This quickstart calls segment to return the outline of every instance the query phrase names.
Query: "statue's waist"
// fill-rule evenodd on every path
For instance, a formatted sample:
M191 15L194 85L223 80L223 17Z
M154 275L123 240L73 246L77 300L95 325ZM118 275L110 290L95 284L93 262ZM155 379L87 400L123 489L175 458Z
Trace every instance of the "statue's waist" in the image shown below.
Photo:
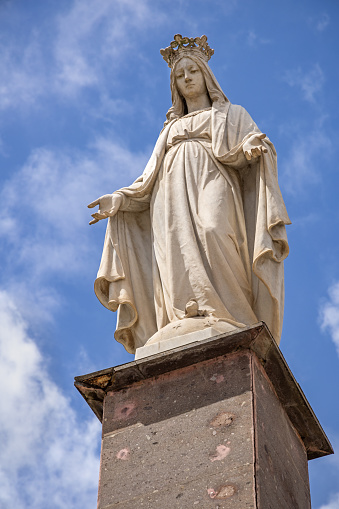
M178 135L172 138L171 142L167 144L166 150L168 151L169 150L181 144L188 142L197 142L209 148L211 147L211 139L208 137L204 137L190 136L187 134L185 135Z

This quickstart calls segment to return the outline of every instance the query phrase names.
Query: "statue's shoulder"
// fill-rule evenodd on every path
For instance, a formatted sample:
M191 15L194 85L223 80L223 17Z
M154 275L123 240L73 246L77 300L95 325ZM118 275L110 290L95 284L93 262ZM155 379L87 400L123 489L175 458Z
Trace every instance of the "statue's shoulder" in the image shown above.
M247 111L243 106L236 104L230 103L229 110L229 114L239 116L247 116L249 115Z
M253 130L256 126L256 125L252 118L245 108L239 105L235 104L230 104L229 110L228 113L228 121L234 124L250 126Z

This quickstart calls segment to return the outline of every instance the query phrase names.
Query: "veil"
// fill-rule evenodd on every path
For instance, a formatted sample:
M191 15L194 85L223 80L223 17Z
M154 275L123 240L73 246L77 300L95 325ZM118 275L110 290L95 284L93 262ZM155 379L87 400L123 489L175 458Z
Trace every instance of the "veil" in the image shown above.
M185 53L181 58L177 60L173 68L171 69L170 82L172 105L169 109L166 115L166 119L164 126L173 120L181 117L187 113L186 101L181 94L180 94L176 85L175 74L175 68L179 61L184 57L189 58L195 62L204 75L207 91L212 104L221 106L225 103L229 101L220 86L207 62L196 53L192 51L192 54Z

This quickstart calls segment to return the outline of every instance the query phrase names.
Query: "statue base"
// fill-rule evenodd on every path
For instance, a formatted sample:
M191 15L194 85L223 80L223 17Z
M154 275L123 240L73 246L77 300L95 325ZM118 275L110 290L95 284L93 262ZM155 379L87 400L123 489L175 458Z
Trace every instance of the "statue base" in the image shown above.
M142 347L136 349L135 360L136 360L173 349L182 346L186 344L190 344L204 340L220 334L220 332L213 327L209 327L204 329L180 335L175 335L170 338L159 340L159 341L150 343L148 342Z
M210 316L196 316L194 317L185 317L182 319L168 324L155 333L147 342L144 347L139 348L140 352L136 354L136 358L144 357L150 355L173 348L170 344L169 341L177 340L175 343L177 346L185 344L184 339L185 335L188 342L192 342L191 338L196 334L197 340L204 339L211 336L234 331L237 329L245 327L245 325ZM204 335L205 330L213 327L214 333L209 336ZM147 350L141 350L155 344L158 344L158 349L154 348ZM179 338L182 337L183 339L178 342L177 338ZM161 345L162 341L166 344Z
M76 378L75 385L102 423L102 445L98 505L98 509L176 508L231 509L282 509L311 508L307 460L333 453L332 447L266 326L261 322L255 326L205 339L123 365Z

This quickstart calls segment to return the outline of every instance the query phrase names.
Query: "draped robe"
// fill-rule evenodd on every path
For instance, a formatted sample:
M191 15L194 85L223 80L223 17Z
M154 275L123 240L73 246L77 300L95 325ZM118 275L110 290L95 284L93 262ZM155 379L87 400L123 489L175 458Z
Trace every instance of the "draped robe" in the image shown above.
M283 261L289 253L285 225L290 223L278 184L275 146L266 138L262 142L268 151L249 164L243 154L243 145L250 136L261 132L244 108L227 102L220 104L213 103L212 108L192 113L171 122L161 132L151 157L142 175L130 186L117 191L124 199L117 214L108 220L102 258L95 285L96 295L104 306L118 313L115 337L131 353L145 344L154 333L170 322L184 319L186 303L195 300L203 314L217 317L238 327L249 325L264 320L278 343L280 339L283 315L284 295Z

